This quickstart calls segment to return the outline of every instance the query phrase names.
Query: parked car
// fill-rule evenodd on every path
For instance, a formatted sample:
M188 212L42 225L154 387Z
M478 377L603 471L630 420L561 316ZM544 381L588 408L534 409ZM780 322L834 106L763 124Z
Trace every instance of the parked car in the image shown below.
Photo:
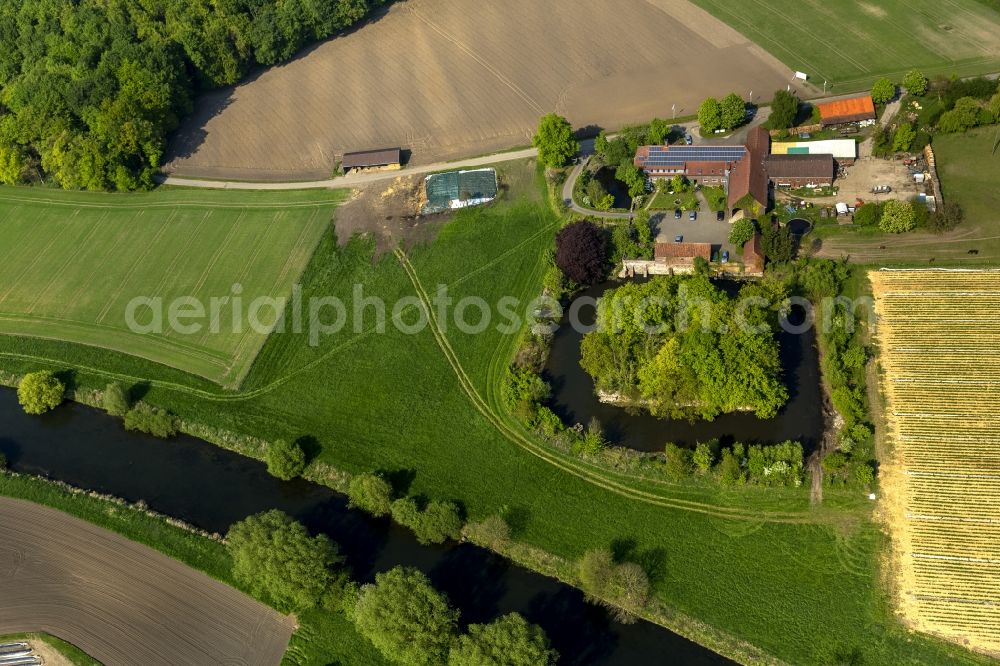
M721 260L723 264L728 263L729 261L729 255L730 257L728 250L722 252L722 258Z
M717 211L717 221L721 222L725 220L725 212L720 210L721 211Z
M679 220L682 218L682 213L681 209L677 208L674 212L674 219Z
M686 145L690 145L689 146L693 144L693 137L689 134L685 134L684 140Z
M683 237L682 235L678 235L676 236L675 237L674 242L679 243L683 242Z
M693 210L689 212L689 220L694 221L697 219L697 211Z

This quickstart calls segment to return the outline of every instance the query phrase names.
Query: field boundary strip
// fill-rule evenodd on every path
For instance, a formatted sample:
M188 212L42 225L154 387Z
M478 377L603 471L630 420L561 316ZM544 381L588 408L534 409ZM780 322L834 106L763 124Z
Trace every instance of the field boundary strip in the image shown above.
M897 611L912 628L946 638L987 654L1000 656L1000 518L1000 414L991 402L1000 383L1000 355L981 352L1000 349L1000 329L994 318L1000 303L1000 269L933 269L882 269L869 272L878 320L876 328L882 390L886 400L887 439L892 452L880 467L881 508L893 545L891 553ZM976 343L953 346L956 339ZM976 389L960 388L971 383Z

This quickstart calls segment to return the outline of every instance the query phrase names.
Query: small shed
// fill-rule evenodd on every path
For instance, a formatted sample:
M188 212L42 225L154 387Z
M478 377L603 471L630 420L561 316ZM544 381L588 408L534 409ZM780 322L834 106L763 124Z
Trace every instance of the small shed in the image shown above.
M386 148L374 150L344 153L341 166L344 173L354 170L365 170L369 169L384 170L395 170L401 168L401 148Z

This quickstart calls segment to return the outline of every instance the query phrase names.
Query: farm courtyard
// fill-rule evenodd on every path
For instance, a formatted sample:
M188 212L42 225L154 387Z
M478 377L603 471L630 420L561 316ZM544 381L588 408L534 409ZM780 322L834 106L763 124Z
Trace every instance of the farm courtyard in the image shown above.
M245 318L233 327L234 300L221 305L211 322L203 319L199 333L184 334L171 330L165 313L163 333L142 334L131 331L126 321L127 304L136 297L162 298L164 312L173 298L195 297L209 310L210 299L237 295L232 288L240 284L242 301L248 304L258 297L287 297L331 220L333 210L345 195L341 192L291 193L275 196L209 191L196 193L164 190L149 194L111 195L57 192L52 190L0 188L0 231L5 241L0 251L0 334L62 340L133 354L230 386L239 385L268 335L252 329ZM136 322L152 325L151 308L136 309ZM258 320L266 326L274 323L273 310L263 309ZM210 331L215 322L219 332Z
M234 89L208 93L179 132L165 168L174 175L245 179L327 178L342 152L398 145L412 151L412 163L427 163L528 145L541 115L553 111L566 116L575 127L598 126L612 128L660 117L693 115L704 97L737 90L761 102L793 80L791 71L745 36L688 2L675 0L558 3L529 0L480 4L473 11L457 0L412 0L392 4L384 15L346 35L325 42L287 64L267 70Z

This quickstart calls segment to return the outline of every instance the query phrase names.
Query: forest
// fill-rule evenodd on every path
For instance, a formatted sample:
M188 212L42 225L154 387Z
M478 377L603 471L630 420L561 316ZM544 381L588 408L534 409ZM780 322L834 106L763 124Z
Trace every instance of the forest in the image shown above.
M776 320L775 311L758 303L782 303L785 295L765 293L766 288L755 284L744 285L735 299L712 284L704 275L689 277L658 277L646 283L628 283L604 295L598 304L598 327L583 338L581 365L594 379L597 390L622 397L627 402L636 401L657 417L714 419L718 414L749 409L762 418L772 418L785 403L789 395L784 385L778 345L773 332Z
M306 44L331 36L357 23L385 0L78 0L6 0L0 4L0 183L51 181L66 189L129 190L150 188L165 151L168 135L191 110L194 98L200 91L236 83L257 65L268 66L288 59Z

